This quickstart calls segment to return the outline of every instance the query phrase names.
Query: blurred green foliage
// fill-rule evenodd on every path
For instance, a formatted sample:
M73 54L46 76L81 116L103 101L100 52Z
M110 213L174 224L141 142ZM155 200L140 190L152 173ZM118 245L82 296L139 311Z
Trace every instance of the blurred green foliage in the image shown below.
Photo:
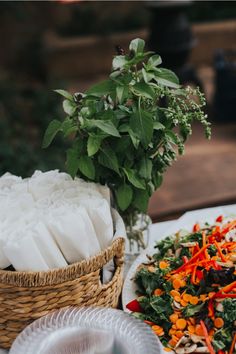
M10 82L5 82L0 84L0 175L6 172L10 172L14 174L26 177L32 174L35 169L47 170L57 168L64 170L64 158L65 144L59 139L57 139L54 146L46 151L41 148L42 137L48 124L53 117L57 117L61 114L57 95L52 92L48 89L42 88L19 88L10 85Z

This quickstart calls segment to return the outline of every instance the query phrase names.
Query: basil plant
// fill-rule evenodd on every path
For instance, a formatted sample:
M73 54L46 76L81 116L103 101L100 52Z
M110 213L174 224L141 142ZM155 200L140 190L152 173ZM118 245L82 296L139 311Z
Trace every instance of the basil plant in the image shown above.
M49 146L57 133L61 133L69 142L70 146L67 151L66 166L69 174L73 177L78 176L86 180L108 185L111 189L116 207L125 218L135 212L146 212L150 196L162 184L163 174L179 154L183 154L185 141L192 132L191 126L193 121L200 121L205 129L206 137L210 137L210 125L204 112L205 98L198 88L186 87L181 86L175 73L161 66L162 61L160 56L151 52L144 52L145 42L141 39L133 39L129 46L129 51L126 55L120 47L119 54L113 58L111 72L107 79L93 86L84 93L71 94L63 90L55 90L64 97L63 106L65 113L64 120L52 120L45 133L43 144L45 148Z

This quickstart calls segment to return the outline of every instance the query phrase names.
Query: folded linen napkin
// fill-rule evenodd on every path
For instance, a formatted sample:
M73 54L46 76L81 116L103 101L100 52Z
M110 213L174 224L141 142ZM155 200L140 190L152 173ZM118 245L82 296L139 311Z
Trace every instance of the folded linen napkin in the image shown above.
M72 206L65 208L52 210L50 215L47 221L47 225L50 231L51 232L60 248L60 249L68 263L76 262L90 257L98 253L101 249L92 223L85 208L81 206L77 208L75 208Z

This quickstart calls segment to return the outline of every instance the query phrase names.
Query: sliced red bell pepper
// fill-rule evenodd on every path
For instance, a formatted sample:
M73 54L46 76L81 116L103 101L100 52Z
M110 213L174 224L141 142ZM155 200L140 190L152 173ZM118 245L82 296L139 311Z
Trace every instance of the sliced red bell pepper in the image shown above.
M142 313L143 311L143 310L137 299L135 299L133 300L126 305L126 308L131 311L134 312L138 312Z
M216 293L214 296L214 298L223 298L221 299L228 298L236 298L236 294L229 293L229 294Z
M197 267L196 265L193 269L191 276L191 283L195 285L196 283L196 273Z
M200 231L200 227L199 223L196 223L193 227L193 232L197 232Z
M184 264L188 263L188 261L189 261L187 256L183 256L182 259L182 260Z
M197 269L196 271L196 275L199 280L203 279L203 272Z
M212 298L211 298L208 303L208 316L211 318L215 317L214 316L215 311L214 310L214 303Z
M216 222L222 222L223 220L223 215L221 215L216 218Z

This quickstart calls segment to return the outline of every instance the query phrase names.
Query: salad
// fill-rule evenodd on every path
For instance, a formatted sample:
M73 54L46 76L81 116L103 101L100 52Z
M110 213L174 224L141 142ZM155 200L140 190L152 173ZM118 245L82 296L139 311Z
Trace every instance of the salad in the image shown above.
M236 219L226 219L220 215L213 225L206 224L202 226L195 224L191 233L182 231L159 242L156 246L158 250L152 257L148 256L149 261L139 266L134 279L138 288L138 297L125 306L137 317L145 321L159 337L166 351L173 351L178 354L193 353L228 354L236 353Z

